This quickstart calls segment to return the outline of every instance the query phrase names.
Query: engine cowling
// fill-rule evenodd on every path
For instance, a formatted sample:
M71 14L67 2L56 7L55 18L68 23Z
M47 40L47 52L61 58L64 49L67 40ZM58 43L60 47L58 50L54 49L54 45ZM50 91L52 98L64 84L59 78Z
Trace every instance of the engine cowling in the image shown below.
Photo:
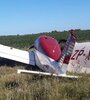
M61 47L58 43L57 40L49 36L41 36L36 40L34 45L37 50L43 53L49 57L55 60L55 61L59 61L60 60L61 52Z

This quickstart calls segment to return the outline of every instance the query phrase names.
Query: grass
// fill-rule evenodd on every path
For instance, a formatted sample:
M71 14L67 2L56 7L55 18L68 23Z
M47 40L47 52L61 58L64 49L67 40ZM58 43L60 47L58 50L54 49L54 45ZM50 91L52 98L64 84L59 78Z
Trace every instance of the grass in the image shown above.
M89 77L85 75L80 79L76 79L56 78L52 76L51 77L41 76L32 75L24 74L18 74L16 73L18 68L23 68L21 67L17 66L14 68L3 66L0 69L0 100L90 100L90 86Z

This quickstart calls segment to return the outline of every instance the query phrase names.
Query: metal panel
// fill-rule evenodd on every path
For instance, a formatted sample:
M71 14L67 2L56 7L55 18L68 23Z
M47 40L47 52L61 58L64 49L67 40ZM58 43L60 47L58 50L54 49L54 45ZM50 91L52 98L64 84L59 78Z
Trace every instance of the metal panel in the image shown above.
M70 60L68 67L68 71L73 72L83 73L82 72L90 73L90 42L84 42L82 43L76 43L71 57Z

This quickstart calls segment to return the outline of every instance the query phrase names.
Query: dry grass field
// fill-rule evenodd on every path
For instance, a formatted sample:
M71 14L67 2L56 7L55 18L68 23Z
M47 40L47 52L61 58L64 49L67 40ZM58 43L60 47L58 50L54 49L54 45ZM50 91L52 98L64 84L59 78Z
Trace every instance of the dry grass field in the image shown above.
M56 78L52 76L50 77L45 76L41 76L25 74L17 74L17 69L20 68L24 68L20 66L17 66L13 68L5 66L1 66L3 67L0 67L0 100L90 100L90 80L88 76L85 75L84 74L82 78L78 79L76 79Z

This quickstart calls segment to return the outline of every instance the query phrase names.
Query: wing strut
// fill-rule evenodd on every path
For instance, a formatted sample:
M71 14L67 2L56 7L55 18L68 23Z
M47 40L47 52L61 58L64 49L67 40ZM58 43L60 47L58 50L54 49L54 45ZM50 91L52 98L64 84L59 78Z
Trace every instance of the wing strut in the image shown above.
M38 75L51 76L57 77L68 78L72 78L70 79L76 78L76 79L81 77L79 76L70 75L62 74L58 74L60 75L50 73L37 71L24 70L18 69L17 72L19 74L23 73L26 74L34 74Z

